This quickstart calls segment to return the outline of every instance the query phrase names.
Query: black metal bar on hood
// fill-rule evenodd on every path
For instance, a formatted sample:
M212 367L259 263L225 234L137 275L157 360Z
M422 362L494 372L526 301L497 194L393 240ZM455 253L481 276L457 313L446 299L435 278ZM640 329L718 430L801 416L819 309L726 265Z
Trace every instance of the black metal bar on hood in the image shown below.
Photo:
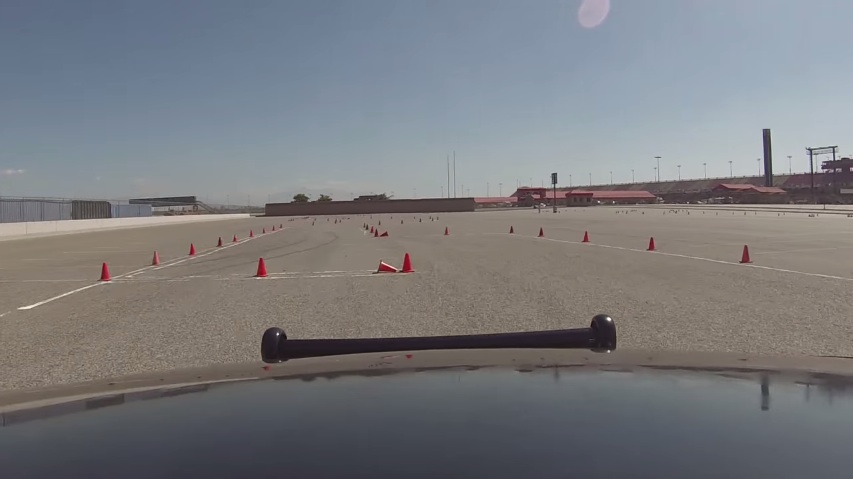
M614 321L607 315L601 314L595 316L588 328L527 332L469 335L420 337L345 339L321 339L299 340L288 339L284 330L276 327L267 329L262 337L261 348L261 355L264 362L273 363L303 358L368 353L437 350L479 349L588 349L598 352L608 352L616 349L616 329Z

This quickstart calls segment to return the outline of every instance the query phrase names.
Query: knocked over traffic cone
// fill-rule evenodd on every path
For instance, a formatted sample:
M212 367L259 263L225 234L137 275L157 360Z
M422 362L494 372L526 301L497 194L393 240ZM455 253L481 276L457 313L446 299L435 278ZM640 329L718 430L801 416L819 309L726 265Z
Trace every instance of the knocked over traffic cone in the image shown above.
M258 277L267 277L267 272L264 260L263 258L259 258L258 266L257 271L255 276Z
M194 244L191 243L189 253L190 256L194 256L196 254L196 250L195 249Z
M411 261L409 253L406 253L404 257L403 267L402 268L401 272L405 273L409 273L414 272Z
M388 264L383 261L380 261L377 273L394 273L398 272L397 268L394 267Z
M748 245L744 245L743 251L742 253L742 257L740 261L741 264L745 264L752 263L749 253Z
M447 235L449 235L449 229L450 228L446 227L444 233L445 237Z
M542 227L541 226L539 232L538 237L544 237L544 231Z
M105 261L102 265L102 269L100 281L110 281L111 277L108 266L106 262Z
M514 230L513 226L511 226L509 232L509 234L514 234Z
M655 251L656 248L654 239L655 238L651 237L649 243L647 251Z
M582 242L585 243L589 243L590 241L588 233L588 231L585 231L584 236Z
M157 251L155 249L154 253L151 266L156 266L160 264L160 261L159 256Z
M383 237L388 237L389 235L387 231L384 232L380 235L378 236Z
M222 239L220 236L218 239L217 247L222 247L223 245Z

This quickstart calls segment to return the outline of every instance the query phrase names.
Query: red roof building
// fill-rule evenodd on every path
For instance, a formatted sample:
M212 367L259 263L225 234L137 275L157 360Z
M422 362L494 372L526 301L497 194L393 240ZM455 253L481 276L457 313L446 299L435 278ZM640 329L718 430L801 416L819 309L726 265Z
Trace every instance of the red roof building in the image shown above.
M476 204L481 205L497 204L508 203L515 203L519 200L514 197L475 197L474 200Z
M637 203L648 203L656 201L657 197L653 194L647 191L592 191L574 190L564 194L569 205L578 204L591 204L594 202Z
M723 183L718 185L712 189L712 191L719 192L745 193L776 194L785 194L786 191L777 187L773 187L757 186L749 184L727 184Z

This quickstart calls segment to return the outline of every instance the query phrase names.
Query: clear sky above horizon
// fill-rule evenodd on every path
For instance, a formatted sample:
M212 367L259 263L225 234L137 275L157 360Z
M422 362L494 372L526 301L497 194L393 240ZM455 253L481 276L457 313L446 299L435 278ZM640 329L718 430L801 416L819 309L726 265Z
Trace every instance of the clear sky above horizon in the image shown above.
M74 1L4 0L0 10L0 195L120 198L135 196L196 194L208 202L285 201L297 192L328 193L337 199L383 190L398 197L447 195L446 156L456 150L457 194L477 196L510 194L519 183L547 184L550 172L559 171L561 185L611 182L646 181L654 179L655 156L661 156L661 179L688 177L716 176L741 175L758 173L762 128L773 129L775 173L788 173L788 154L794 171L807 171L806 146L839 145L842 156L853 154L851 31L853 0L418 0L247 0L80 0Z

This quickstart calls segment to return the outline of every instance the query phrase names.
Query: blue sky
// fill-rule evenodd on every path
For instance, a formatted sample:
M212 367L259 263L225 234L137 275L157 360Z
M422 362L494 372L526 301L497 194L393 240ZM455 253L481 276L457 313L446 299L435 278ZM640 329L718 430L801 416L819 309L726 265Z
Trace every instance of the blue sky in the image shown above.
M773 128L775 172L788 172L788 154L793 156L793 171L806 171L805 147L839 144L843 155L852 153L850 30L853 2L846 0L586 0L481 0L250 0L98 0L4 0L0 10L0 195L124 198L129 196L195 194L210 202L285 200L300 190L348 199L350 193L393 192L397 197L439 196L446 187L446 155L456 150L458 195L481 196L513 192L517 182L539 184L556 170L563 184L603 183L627 181L653 179L656 156L661 156L661 178L689 177L716 176L728 176L730 159L736 174L757 174L762 128Z

